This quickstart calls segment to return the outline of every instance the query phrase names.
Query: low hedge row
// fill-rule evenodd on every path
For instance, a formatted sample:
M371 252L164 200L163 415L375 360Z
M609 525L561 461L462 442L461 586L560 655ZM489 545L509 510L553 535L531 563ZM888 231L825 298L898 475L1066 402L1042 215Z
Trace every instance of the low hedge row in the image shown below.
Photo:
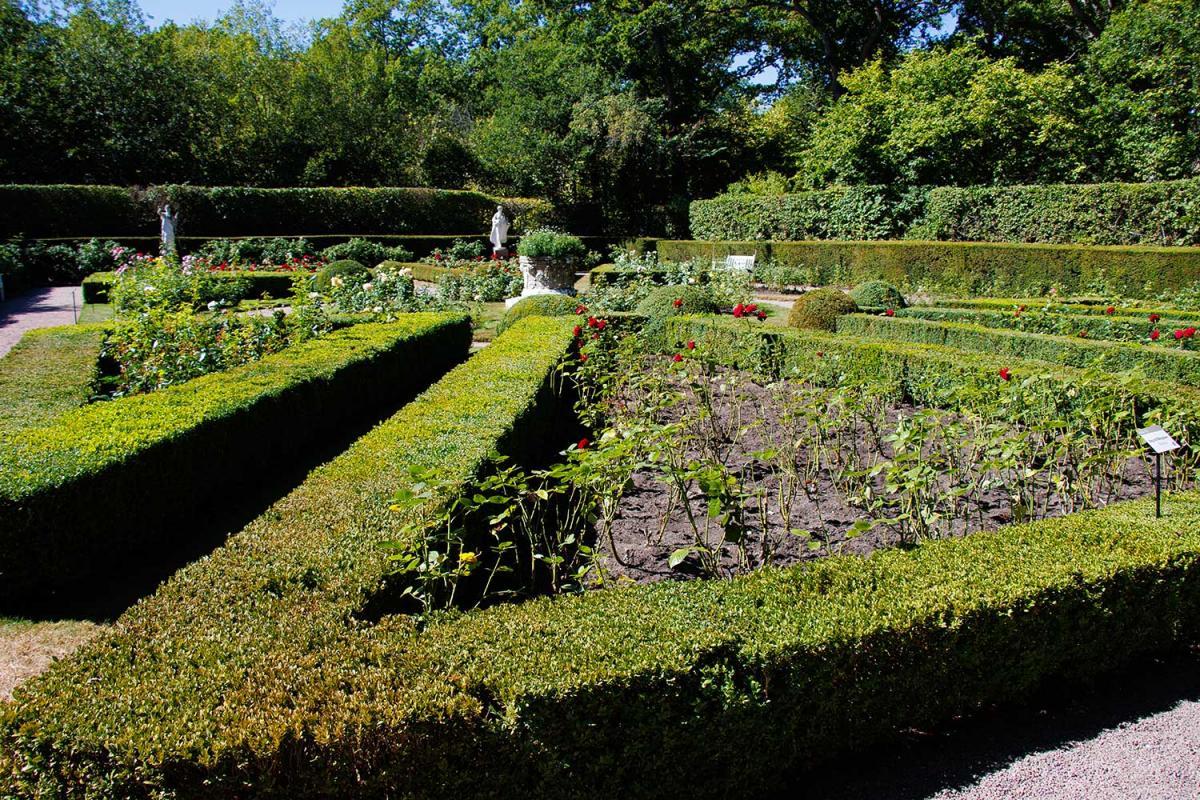
M1147 315L1103 314L1042 311L1035 307L1022 312L972 308L911 307L894 311L897 317L940 322L965 323L987 327L1063 336L1080 336L1090 339L1150 343L1152 330L1159 330L1159 346L1166 347L1178 344L1172 335L1174 330L1183 329L1200 322L1200 313L1189 319L1161 317L1157 322L1151 322Z
M194 523L203 530L204 519L279 481L275 476L402 401L430 383L467 354L470 341L469 321L463 315L413 314L389 324L359 324L225 372L212 374L153 393L89 405L63 414L41 426L0 434L0 597L23 604L98 579L135 556L143 563L153 554L184 543Z
M2 708L3 748L15 766L8 789L21 796L86 791L92 798L160 797L331 796L340 781L387 782L390 774L371 765L382 742L390 747L411 740L389 726L411 712L412 702L447 713L446 723L475 703L450 683L427 692L416 661L384 649L393 634L403 642L417 634L405 617L374 627L358 618L382 586L386 566L379 542L400 536L405 521L387 509L395 490L419 480L412 471L430 469L451 487L467 487L498 453L523 461L547 444L545 437L563 408L555 387L558 366L573 342L572 320L537 318L523 321L331 461L206 558L181 569L154 594L126 612L110 632L18 690L16 704ZM430 511L450 498L432 500ZM311 761L309 751L329 756Z
M930 305L941 308L952 308L975 309L1011 312L1023 306L1028 310L1049 311L1079 315L1107 315L1107 308L1113 304L1116 315L1147 317L1151 314L1157 314L1164 318L1184 319L1193 316L1200 315L1200 311L1139 300L1136 304L1113 303L1105 299L1073 298L1060 303L1048 297L1028 298L997 298L967 298L963 299L941 298L931 300Z
M1200 244L1200 178L1150 183L1069 184L989 187L922 187L899 195L877 186L849 187L775 196L729 195L692 202L689 210L691 235L699 239L722 240L884 239L891 238L1020 243L1183 246Z
M69 410L82 406L90 399L99 376L100 353L107 329L106 325L76 325L27 331L21 339L0 361L0 430L7 431L40 426Z
M838 335L948 346L963 350L1032 359L1081 368L1095 367L1110 372L1136 371L1150 378L1200 387L1200 353L1137 343L1095 340L1073 337L995 329L973 324L929 321L921 319L851 314L839 317L837 327Z
M1104 408L1135 412L1123 416L1131 438L1135 427L1156 423L1164 425L1184 444L1200 440L1200 390L1187 385L1126 374L1115 375L988 350L977 352L950 346L895 340L874 340L850 335L765 326L722 317L676 317L667 326L671 344L694 341L701 357L773 378L800 376L823 385L883 380L891 383L897 398L921 405L952 408L961 398L999 392L1013 417L1039 424L1065 414L1092 413L1089 409ZM1006 382L997 374L1002 367L1010 370L1011 380Z
M238 296L229 299L256 299L264 296L275 299L285 299L292 296L298 282L311 278L312 273L297 271L286 271L274 272L234 270L211 273L220 279L240 282L238 286L245 288L237 292ZM86 277L81 285L84 303L104 304L109 302L109 290L117 278L114 272L97 272Z
M690 241L662 240L657 243L659 259L676 261L723 262L727 255L756 255L758 263L772 263L796 268L795 282L813 285L849 285L880 278L911 292L924 291L968 296L991 295L1043 295L1052 287L1068 293L1089 291L1096 287L1110 287L1125 294L1152 295L1200 282L1200 248L1106 247L1051 245L900 241L817 241L795 242L771 241Z
M0 239L18 235L34 238L152 236L159 232L158 205L168 201L180 215L180 230L191 236L219 236L374 233L384 234L431 233L446 235L477 235L487 230L496 206L503 202L517 225L538 225L553 220L553 206L544 201L526 198L497 199L477 192L418 188L300 188L200 187L185 185L160 185L143 190L109 186L61 185L1 185L0 204L7 212L0 220Z
M505 452L541 433L530 426L548 395L546 382L570 341L569 321L534 319L523 322L311 478L209 558L185 568L110 631L17 692L16 703L0 709L9 791L20 796L267 798L368 797L673 797L684 782L700 797L752 795L783 788L789 771L909 728L1022 695L1049 677L1087 678L1138 655L1195 639L1200 600L1200 495L1170 497L1165 519L1155 521L1149 502L1129 503L978 536L758 573L729 582L659 583L439 617L421 631L403 616L368 624L358 614L381 577L377 541L397 535L399 522L386 511L387 497L421 466L466 485L495 449ZM804 334L677 317L671 326L706 331L717 341L746 337L803 341Z

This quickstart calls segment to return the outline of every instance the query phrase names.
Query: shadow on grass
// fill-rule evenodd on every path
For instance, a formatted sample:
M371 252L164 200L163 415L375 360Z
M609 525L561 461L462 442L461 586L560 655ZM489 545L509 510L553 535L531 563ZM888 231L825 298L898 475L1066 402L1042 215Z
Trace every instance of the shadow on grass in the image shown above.
M1172 709L1183 701L1200 701L1200 649L1161 657L1141 659L1132 666L1087 684L1057 682L1049 684L1024 704L985 710L928 731L908 731L892 741L832 761L791 777L789 791L758 800L805 798L821 800L925 800L942 792L967 789L992 772L997 772L1027 756L1088 740L1111 728Z

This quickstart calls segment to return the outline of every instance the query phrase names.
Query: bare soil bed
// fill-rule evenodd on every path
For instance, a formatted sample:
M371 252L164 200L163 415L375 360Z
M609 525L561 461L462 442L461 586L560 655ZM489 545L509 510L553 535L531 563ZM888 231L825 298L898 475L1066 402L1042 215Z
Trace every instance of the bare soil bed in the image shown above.
M704 459L703 447L712 452L712 429L734 430L724 461L729 474L736 475L745 497L738 545L724 540L719 547L719 574L730 575L768 565L784 566L841 553L865 555L880 548L915 545L910 530L903 535L896 524L877 524L865 531L854 531L855 522L873 517L860 505L852 505L836 485L834 469L822 468L796 493L786 523L778 509L781 476L760 458L761 452L779 448L794 430L787 421L786 390L757 383L748 374L724 373L716 381L733 380L733 390L715 393L709 406L720 422L708 425L694 395L659 414L668 422L695 419L688 431L705 428L697 437L682 436L682 461ZM710 526L705 542L722 542L726 528L706 515L708 498L697 481L688 484L686 509L670 480L657 468L637 469L619 505L610 539L598 542L611 577L642 583L663 580L687 580L706 576L696 552L672 568L671 555L698 542L695 523ZM960 499L961 516L940 519L935 536L944 537L991 531L1015 521L1012 494L999 472L993 472L973 495ZM1087 504L1098 506L1153 494L1152 461L1136 455L1118 457L1108 480L1096 482ZM892 445L880 438L902 418L910 418L923 409L909 404L897 404L885 410L883 432L860 423L857 436L848 437L856 449L858 464L871 465L894 457ZM1043 464L1045 479L1034 493L1035 518L1058 516L1087 507L1078 500L1068 500L1050 488L1054 473L1070 473L1074 466L1068 462ZM869 478L877 496L887 496L884 474ZM969 460L971 443L964 443L960 456ZM951 488L943 475L940 484L943 493ZM875 512L874 518L890 516L886 508ZM707 436L707 445L696 443Z

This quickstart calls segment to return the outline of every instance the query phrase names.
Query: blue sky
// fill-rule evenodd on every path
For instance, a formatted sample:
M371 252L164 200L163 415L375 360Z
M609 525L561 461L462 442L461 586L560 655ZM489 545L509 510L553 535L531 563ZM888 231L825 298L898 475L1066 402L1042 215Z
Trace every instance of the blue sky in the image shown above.
M231 6L231 0L139 0L139 5L147 16L151 25L158 26L169 20L184 24L196 20L211 21L221 16ZM277 0L272 4L274 15L286 22L317 19L339 15L342 7L342 0Z

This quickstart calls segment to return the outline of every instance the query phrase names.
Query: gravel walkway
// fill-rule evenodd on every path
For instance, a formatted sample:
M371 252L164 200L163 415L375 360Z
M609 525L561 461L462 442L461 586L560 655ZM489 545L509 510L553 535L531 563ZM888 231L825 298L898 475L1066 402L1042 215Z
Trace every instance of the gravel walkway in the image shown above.
M54 287L29 291L0 303L0 356L4 355L18 342L26 330L72 324L76 321L72 308L72 294L74 294L77 309L80 301L79 287Z
M900 742L844 758L795 779L787 796L826 800L1173 800L1200 798L1200 653L1145 662L1088 688L1066 685L1051 687L1022 707L990 711L934 731L908 733Z

